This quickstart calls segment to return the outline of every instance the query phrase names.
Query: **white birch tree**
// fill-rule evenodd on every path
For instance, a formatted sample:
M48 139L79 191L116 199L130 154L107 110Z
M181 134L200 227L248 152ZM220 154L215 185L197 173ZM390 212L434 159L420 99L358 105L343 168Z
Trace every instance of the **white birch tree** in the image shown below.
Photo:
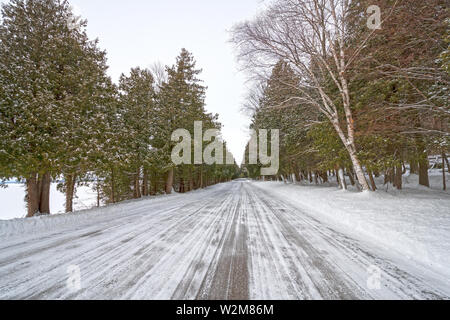
M320 111L330 121L347 151L352 162L359 183L363 190L370 190L358 154L355 138L355 123L352 111L352 101L349 88L351 79L350 75L350 68L355 61L360 58L359 54L366 41L374 34L375 30L368 29L367 38L356 45L349 46L347 28L350 18L351 0L276 0L258 17L252 21L244 22L235 26L232 32L232 41L238 49L239 59L244 62L247 68L260 74L281 59L289 63L300 79L296 87L300 95L293 97L300 102L312 105ZM332 89L338 91L340 97L337 101L331 93Z

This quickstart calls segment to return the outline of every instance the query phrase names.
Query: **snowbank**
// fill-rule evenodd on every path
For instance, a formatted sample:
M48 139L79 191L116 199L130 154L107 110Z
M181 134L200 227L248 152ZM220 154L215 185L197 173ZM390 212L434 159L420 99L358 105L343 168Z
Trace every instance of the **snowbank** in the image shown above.
M124 215L132 213L133 209L138 208L142 205L148 204L148 201L167 201L167 197L174 197L182 195L173 195L169 196L160 196L152 198L144 198L137 200L126 201L121 203L93 209L80 211L68 214L55 214L48 216L41 216L25 219L0 220L0 238L19 236L44 232L62 232L65 228L72 229L75 227L81 228L85 226L91 226L111 219L118 215Z
M406 183L414 181L414 184L406 184L405 190L397 191L392 189L388 192L380 190L374 193L362 193L342 191L332 187L292 185L276 182L254 182L256 186L290 202L303 211L351 236L361 240L370 242L432 268L439 272L450 275L450 194L446 192L417 187L412 187L415 183L415 177L405 178Z
M198 190L183 194L174 193L170 195L162 195L126 201L120 203L98 208L88 209L68 214L63 213L53 214L49 216L40 216L26 219L20 218L9 220L0 220L0 239L7 237L22 236L44 232L52 233L57 232L61 233L66 229L81 228L95 225L119 217L126 217L140 211L150 203L156 205L162 204L163 205L172 199L184 199L189 200L193 194L207 194L224 186L219 184L205 189Z
M26 216L25 189L24 185L20 183L9 183L6 188L0 188L0 220L6 220L18 218L22 218ZM88 186L81 186L77 188L73 206L76 211L90 209L96 206L97 200L97 193ZM53 215L65 212L65 195L56 189L58 184L54 183L51 185L50 198L50 209Z

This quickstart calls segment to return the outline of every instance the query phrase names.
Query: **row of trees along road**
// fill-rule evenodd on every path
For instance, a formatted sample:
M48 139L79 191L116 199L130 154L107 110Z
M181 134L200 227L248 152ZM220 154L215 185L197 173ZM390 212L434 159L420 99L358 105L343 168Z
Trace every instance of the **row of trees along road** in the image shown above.
M98 192L98 202L114 203L124 200L163 193L171 193L175 187L181 193L229 180L238 175L240 169L235 165L186 165L174 166L170 158L173 145L171 138L172 130L185 127L193 134L194 121L203 121L204 130L221 127L216 116L205 112L205 88L198 77L201 71L196 69L194 57L183 48L174 66L151 70L135 68L127 75L122 75L117 86L107 74L106 53L98 47L98 42L89 40L85 30L88 22L75 18L66 0L12 0L2 5L0 31L0 178L4 180L14 178L25 181L27 193L26 198L29 218L38 214L50 214L50 184L59 180L58 188L66 194L66 211L71 213L77 186L87 181L93 182Z
M448 2L444 0L375 0L275 0L254 20L241 23L233 28L232 38L241 60L256 84L249 96L246 106L253 114L252 129L280 129L281 169L278 178L327 182L330 175L336 176L342 188L346 188L345 175L363 190L376 190L375 177L385 174L385 182L402 189L402 177L409 163L411 171L419 175L421 185L430 187L428 172L430 155L442 155L443 180L445 189L445 166L448 162L450 134L449 79L449 33ZM381 29L370 29L367 23L370 16L366 11L373 3L381 8ZM247 170L252 177L258 177L261 165L248 165Z

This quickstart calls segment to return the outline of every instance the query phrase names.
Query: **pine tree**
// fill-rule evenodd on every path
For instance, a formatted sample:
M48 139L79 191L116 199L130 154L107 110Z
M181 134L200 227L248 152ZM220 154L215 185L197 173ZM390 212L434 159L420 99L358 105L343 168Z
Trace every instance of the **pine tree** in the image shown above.
M59 0L14 0L2 6L2 23L0 27L0 81L1 85L0 130L5 133L1 148L1 175L5 177L18 177L26 179L27 189L28 216L50 213L49 199L51 178L63 173L66 175L67 209L71 211L71 199L76 176L85 170L92 146L92 134L95 124L92 120L102 118L102 108L100 104L104 101L109 81L106 76L106 65L105 54L97 48L97 43L88 40L85 30L86 22L82 21L77 25L73 25L73 15L67 1Z
M196 63L192 55L186 49L182 49L174 66L167 68L168 80L162 84L161 89L158 95L158 106L159 116L157 120L157 131L153 142L155 147L161 150L164 170L167 175L165 192L169 195L172 191L174 179L174 167L170 158L174 144L171 140L171 136L174 131L181 128L189 131L193 135L195 121L203 121L206 117L206 113L204 109L206 88L202 86L201 81L197 76L202 72L196 68Z
M153 74L148 70L142 70L139 68L132 69L129 77L122 74L120 81L119 87L121 94L120 102L121 110L121 115L124 125L124 131L121 137L126 159L127 167L133 182L133 198L140 198L142 194L141 183L141 176L145 174L146 169L145 164L150 156L151 146L151 137L156 133L152 119L156 116L154 83ZM144 195L148 195L146 186L144 189ZM143 181L144 186L149 182Z

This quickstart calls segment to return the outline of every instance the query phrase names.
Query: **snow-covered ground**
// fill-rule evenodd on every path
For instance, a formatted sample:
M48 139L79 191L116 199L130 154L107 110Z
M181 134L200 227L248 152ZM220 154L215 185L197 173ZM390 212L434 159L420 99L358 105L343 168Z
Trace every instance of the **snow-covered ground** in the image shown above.
M413 189L398 193L357 194L324 187L288 185L282 183L235 181L191 193L157 197L71 214L20 220L0 221L0 298L57 299L356 299L437 299L450 297L450 277L447 269L450 238L449 194L437 191L419 192Z
M356 238L374 243L395 255L402 255L406 258L422 264L428 268L447 274L450 280L450 191L442 192L442 176L436 172L429 177L433 189L418 186L418 176L414 175L404 177L404 189L400 192L390 186L381 187L376 193L363 193L348 191L342 191L329 186L294 185L275 182L257 183L258 187L284 200L292 203L320 221Z
M6 188L0 188L0 220L7 220L11 219L22 218L26 216L25 189L25 185L18 183L9 183ZM83 210L95 207L97 203L97 193L88 186L81 186L77 188L76 196L74 199L74 211ZM57 184L53 183L51 186L50 199L50 209L53 214L63 213L65 210L65 195L57 190Z

